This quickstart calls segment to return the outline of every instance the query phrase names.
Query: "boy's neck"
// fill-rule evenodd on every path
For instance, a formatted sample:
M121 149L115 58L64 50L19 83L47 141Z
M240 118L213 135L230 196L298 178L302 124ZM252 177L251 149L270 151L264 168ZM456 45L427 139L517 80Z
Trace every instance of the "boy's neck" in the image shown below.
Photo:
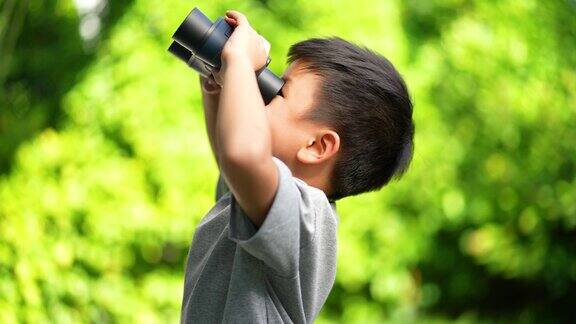
M331 195L332 189L329 182L330 177L331 173L331 168L323 166L315 166L311 167L309 166L302 168L298 168L298 170L292 170L294 176L304 181L310 186L317 188L323 191L327 197Z

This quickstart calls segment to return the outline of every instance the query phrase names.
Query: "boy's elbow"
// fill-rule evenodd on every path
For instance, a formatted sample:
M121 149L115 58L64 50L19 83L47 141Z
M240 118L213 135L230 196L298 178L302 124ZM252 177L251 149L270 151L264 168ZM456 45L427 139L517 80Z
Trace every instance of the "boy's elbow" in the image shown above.
M226 167L241 168L248 168L253 167L266 160L271 158L271 153L263 148L256 145L250 145L249 147L245 147L238 145L234 145L234 146L226 148L221 153L220 159L221 167L226 168Z

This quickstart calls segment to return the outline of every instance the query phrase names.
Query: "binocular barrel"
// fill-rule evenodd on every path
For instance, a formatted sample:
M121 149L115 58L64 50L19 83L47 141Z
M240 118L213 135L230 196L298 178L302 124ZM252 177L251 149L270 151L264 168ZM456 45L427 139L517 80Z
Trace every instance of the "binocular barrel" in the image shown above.
M172 37L174 41L168 49L168 51L183 61L189 66L205 77L209 77L214 69L218 70L221 66L221 52L226 42L233 32L233 28L220 16L214 23L208 18L198 9L194 8L178 28ZM284 80L278 77L271 71L267 67L270 61L269 57L265 66L256 72L258 87L266 105L279 93L284 84Z
M174 41L169 48L168 51L186 63L187 65L195 70L203 76L207 78L211 75L212 67L207 66L205 62L200 59L185 47L181 45L178 42Z

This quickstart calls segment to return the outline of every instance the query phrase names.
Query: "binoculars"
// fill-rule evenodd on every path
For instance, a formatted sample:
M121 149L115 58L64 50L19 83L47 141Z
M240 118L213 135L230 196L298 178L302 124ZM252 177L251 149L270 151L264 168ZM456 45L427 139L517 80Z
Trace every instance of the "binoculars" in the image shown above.
M173 41L168 51L183 61L189 66L205 77L209 77L214 69L219 70L221 66L221 52L226 42L233 32L233 28L227 23L223 17L218 17L214 23L198 9L194 8L188 15L175 32L172 37ZM271 60L268 56L265 66L258 70L256 74L258 86L263 99L266 105L279 93L284 84L284 80L278 77L272 72L267 67Z

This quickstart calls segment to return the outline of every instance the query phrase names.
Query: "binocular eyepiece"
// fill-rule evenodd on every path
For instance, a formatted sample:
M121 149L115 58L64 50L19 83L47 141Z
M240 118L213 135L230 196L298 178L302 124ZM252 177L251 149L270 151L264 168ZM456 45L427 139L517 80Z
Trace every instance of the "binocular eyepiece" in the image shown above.
M214 69L218 70L221 66L221 52L226 42L233 32L233 28L225 21L223 17L218 17L214 23L208 18L198 9L194 8L177 29L172 37L173 41L168 51L183 61L189 66L205 77L209 77ZM270 62L269 56L265 66L256 72L258 87L266 105L279 93L284 84L284 80L278 77L272 72L267 67Z

